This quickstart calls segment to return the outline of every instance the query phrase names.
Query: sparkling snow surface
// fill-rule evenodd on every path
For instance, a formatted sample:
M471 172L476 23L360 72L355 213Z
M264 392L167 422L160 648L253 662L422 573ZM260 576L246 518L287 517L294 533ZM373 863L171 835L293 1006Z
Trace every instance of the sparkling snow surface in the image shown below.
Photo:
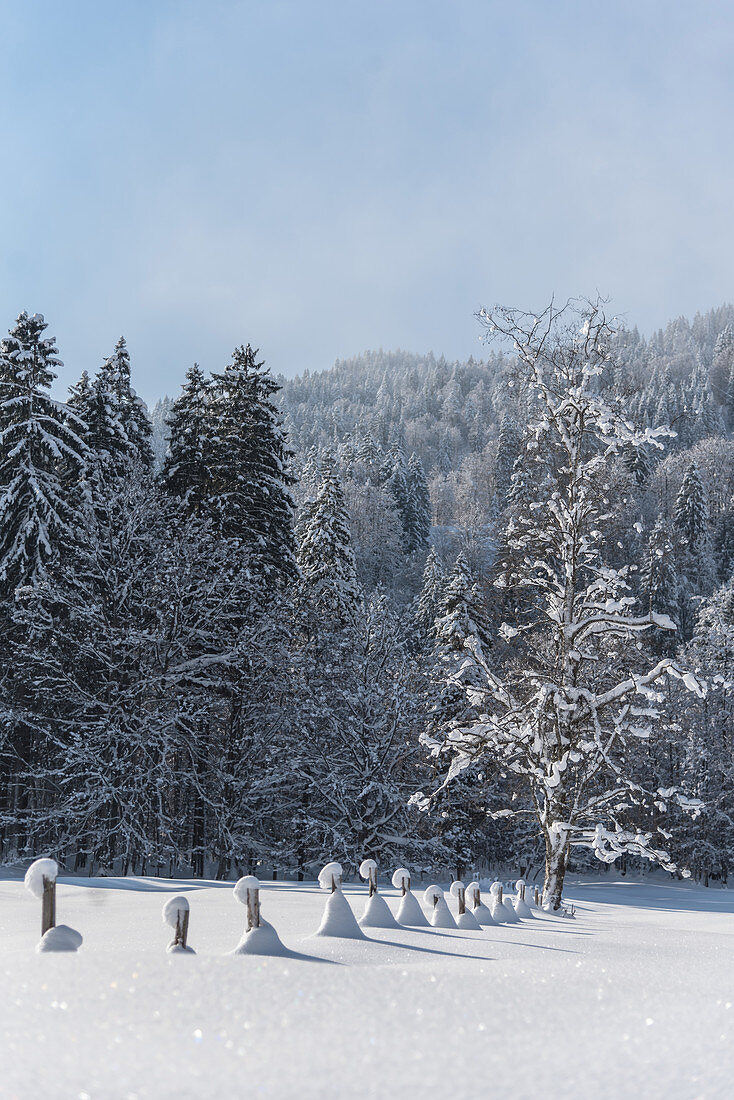
M567 897L577 905L575 922L537 912L534 920L473 932L427 929L370 929L368 941L313 937L323 912L324 896L315 884L262 884L262 908L297 959L228 955L242 935L242 910L232 903L232 885L181 881L60 878L58 887L59 911L85 938L79 953L37 955L41 905L18 880L0 880L0 1097L101 1100L261 1097L423 1097L426 1080L442 1082L435 1095L478 1099L490 1096L573 1098L705 1098L734 1096L734 891L626 882L570 886ZM167 955L160 913L166 893L187 895L191 906L190 934L198 955ZM366 887L347 884L344 893L358 912L364 908ZM380 886L394 913L398 892Z

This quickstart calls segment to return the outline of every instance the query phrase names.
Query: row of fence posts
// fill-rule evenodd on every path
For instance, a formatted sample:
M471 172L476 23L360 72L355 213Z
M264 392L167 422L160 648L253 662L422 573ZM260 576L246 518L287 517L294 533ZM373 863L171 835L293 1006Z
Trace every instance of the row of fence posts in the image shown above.
M56 926L56 882L58 866L54 860L43 858L34 862L26 873L25 883L30 891L41 898L41 939L37 950L77 950L82 941L81 935L64 926ZM189 929L190 909L188 898L177 896L164 903L163 920L173 928L173 939L168 946L168 951L193 953L187 942ZM254 876L245 876L236 883L234 889L235 899L243 903L246 909L246 925L245 936L261 926L260 883ZM372 898L377 891L377 866L374 860L365 860L363 865L367 873L368 897ZM341 866L329 863L319 877L320 883L325 870L330 872L331 894L341 889ZM461 888L456 893L459 917L466 915L466 890L460 882ZM399 886L403 899L411 889L410 875L404 872L399 875ZM535 884L533 899L535 907L540 910L542 903L539 888ZM526 884L520 879L516 886L520 898L525 902ZM56 944L52 939L53 933L62 930L70 935L58 936ZM431 899L435 908L440 899L437 892ZM502 884L497 882L499 900L502 901ZM477 907L478 893L474 900Z

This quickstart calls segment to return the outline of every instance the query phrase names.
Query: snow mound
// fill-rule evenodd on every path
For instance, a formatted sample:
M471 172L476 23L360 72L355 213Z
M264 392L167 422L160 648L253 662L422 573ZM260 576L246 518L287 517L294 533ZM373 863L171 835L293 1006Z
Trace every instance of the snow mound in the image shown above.
M462 891L465 891L464 883L460 880L455 880L451 885L450 890L451 896L455 898L459 897Z
M494 896L498 896L502 888L502 883L496 880L490 884L490 893Z
M514 908L516 913L519 918L529 918L534 919L531 909L525 900L518 894L514 900Z
M408 927L429 927L429 923L416 897L411 891L407 891L402 897L397 914L397 920L399 924Z
M491 891L490 906L490 912L495 924L502 924L509 923L507 910L505 908L504 904L500 901L498 892Z
M283 944L273 926L261 919L260 925L245 932L239 944L228 954L235 955L251 955L288 957L291 953ZM341 897L337 890L331 897Z
M162 918L164 923L175 929L177 922L177 916L179 912L188 912L190 908L189 903L187 898L183 896L176 896L165 902L162 911Z
M182 944L178 944L174 941L169 944L166 949L168 954L176 954L180 953L187 954L196 954L195 950L191 947L187 945L185 948Z
M247 905L247 894L248 890L260 889L260 881L254 876L249 875L239 879L235 885L233 892L235 901L243 905Z
M24 885L32 894L38 898L43 898L43 881L44 877L55 882L58 874L58 865L56 861L50 858L43 857L38 859L31 864L27 870L24 880Z
M506 923L520 923L520 918L511 899L508 897L503 900L503 906L506 912Z
M409 888L410 878L410 871L404 868L399 868L394 871L391 882L393 887L396 889Z
M331 893L327 901L320 926L314 936L366 939L346 899L339 888Z
M478 922L482 926L491 926L496 925L496 922L489 907L485 903L480 901L479 905L473 908L471 911Z
M324 890L332 890L332 879L337 887L337 889L341 887L341 881L343 872L342 867L338 862L332 861L324 866L319 874L318 879L320 888Z
M424 892L424 903L433 907L430 919L431 926L438 928L451 928L456 929L457 925L445 901L443 890L438 885L430 885Z
M364 914L359 921L360 926L364 927L385 928L398 928L399 926L386 901L379 893L375 892L368 899Z
M451 913L445 900L442 895L437 901L435 905L430 919L430 923L433 927L440 928L450 928L457 929L456 921Z
M364 880L369 880L371 870L376 872L377 866L376 860L371 859L364 859L359 867L359 871L360 877Z
M66 925L58 925L47 930L36 947L37 953L54 952L76 952L82 944L83 938L79 932Z
M456 921L458 928L466 930L481 931L481 925L472 911L466 910L465 912L457 916Z

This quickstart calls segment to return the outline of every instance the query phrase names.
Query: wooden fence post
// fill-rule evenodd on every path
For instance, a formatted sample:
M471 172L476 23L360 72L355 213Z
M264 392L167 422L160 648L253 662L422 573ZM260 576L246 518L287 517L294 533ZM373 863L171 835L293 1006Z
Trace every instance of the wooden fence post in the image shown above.
M43 880L42 910L41 931L42 936L51 928L55 927L56 923L56 881L44 875Z
M260 927L260 911L259 888L247 888L247 931L249 932L252 928L256 928ZM332 893L334 888L332 885Z

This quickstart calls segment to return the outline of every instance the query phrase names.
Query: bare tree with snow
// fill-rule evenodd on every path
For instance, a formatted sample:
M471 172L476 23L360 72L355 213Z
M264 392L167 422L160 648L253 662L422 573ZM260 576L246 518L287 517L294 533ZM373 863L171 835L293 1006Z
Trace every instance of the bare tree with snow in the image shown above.
M559 309L552 303L538 316L502 307L478 314L490 337L511 341L518 365L510 384L523 387L533 408L523 463L526 478L536 489L511 515L504 538L508 561L500 563L495 585L510 591L515 610L512 625L501 624L505 655L493 652L491 663L478 638L466 639L466 658L454 678L464 686L473 708L469 722L453 722L441 734L424 737L435 755L453 757L445 783L474 765L517 777L528 799L488 811L495 817L534 812L545 842L544 905L559 908L571 844L588 845L602 861L611 862L627 850L672 867L663 834L651 822L673 797L695 813L697 806L680 792L645 789L634 774L635 745L654 734L660 683L666 676L678 677L694 692L703 689L668 656L651 667L644 665L638 635L657 627L674 631L674 622L653 610L636 616L626 568L614 568L606 562L605 532L621 503L606 496L613 466L630 447L660 448L667 429L636 430L602 394L599 379L609 361L612 331L600 303L572 302Z

